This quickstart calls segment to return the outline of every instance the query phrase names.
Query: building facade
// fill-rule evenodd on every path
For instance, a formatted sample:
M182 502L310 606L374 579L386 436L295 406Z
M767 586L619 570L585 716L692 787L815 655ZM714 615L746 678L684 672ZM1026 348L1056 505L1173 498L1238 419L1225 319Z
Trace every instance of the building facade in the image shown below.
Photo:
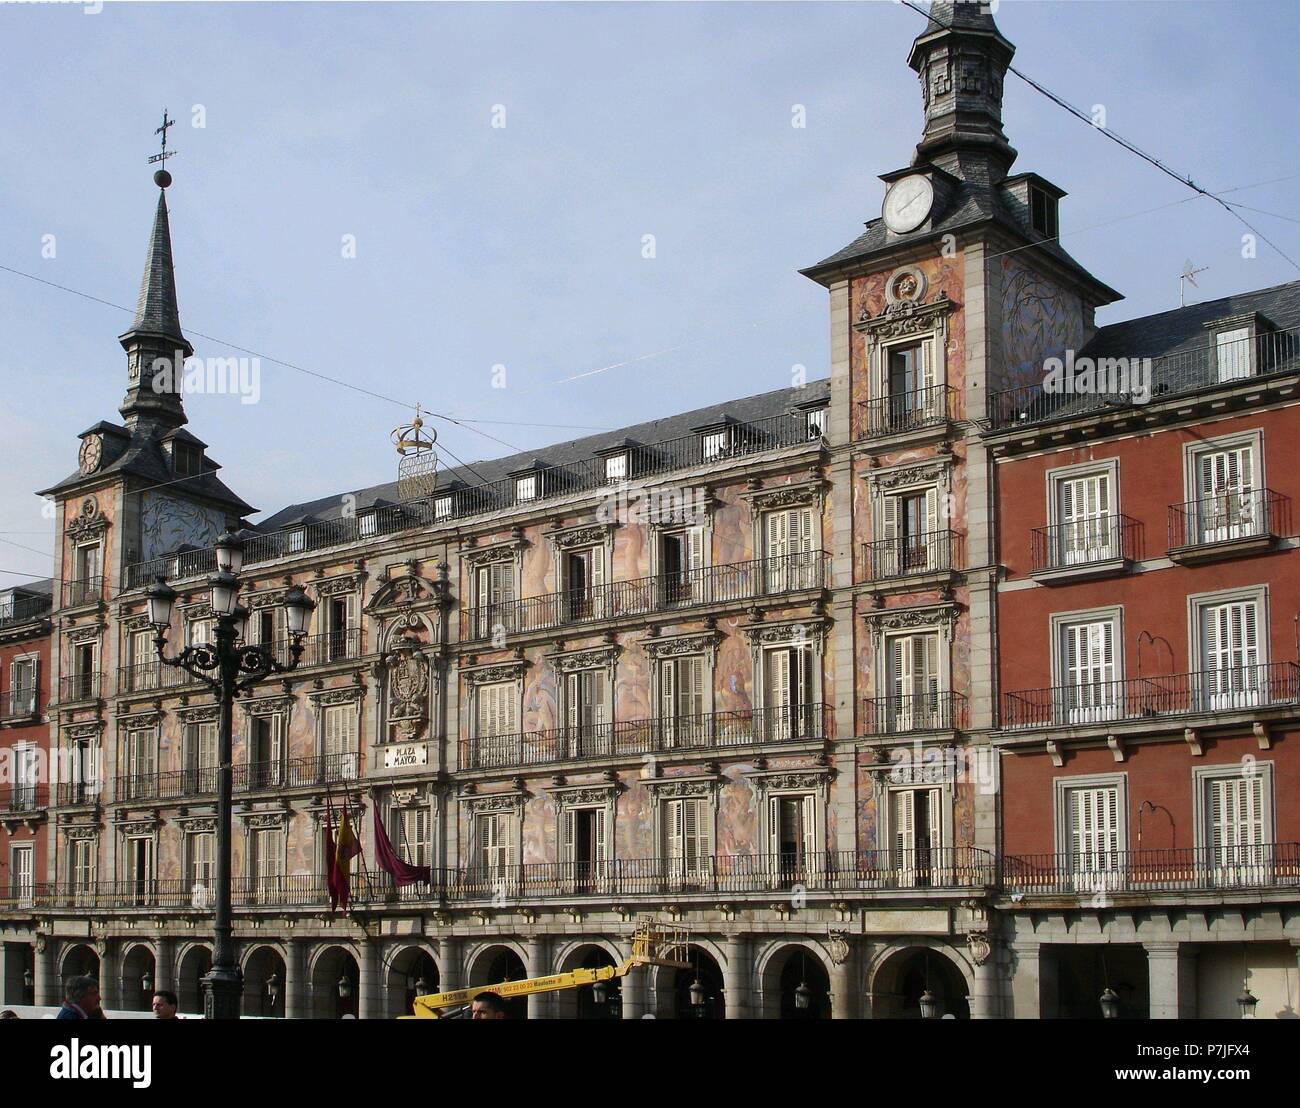
M1194 818L1157 790L1206 726L1183 712L1168 735L1143 719L1057 718L1052 692L1022 716L1017 689L1080 685L1042 642L1081 642L1067 613L1125 606L1113 643L1147 630L1172 641L1173 592L1152 596L1150 571L1173 577L1185 594L1256 606L1256 667L1286 658L1281 602L1297 566L1279 511L1267 545L1231 540L1234 581L1192 551L1127 557L1108 579L1070 561L1055 578L1023 558L1024 533L1076 520L1032 515L1057 471L1148 467L1209 466L1182 400L1149 407L1174 412L1163 438L1097 431L1083 448L1066 439L1086 416L1043 396L1044 360L1116 338L1092 313L1119 298L1056 243L1058 188L1034 173L1013 174L1000 97L1013 46L975 5L939 3L907 60L921 79L926 128L909 167L887 174L884 212L849 246L803 272L829 290L830 378L442 474L430 492L389 484L282 509L250 528L251 506L224 484L161 369L191 355L178 313L165 194L160 191L135 321L123 336L128 388L120 416L82 432L77 471L47 491L59 511L53 611L23 632L44 649L51 700L36 729L65 772L10 834L32 839L31 878L2 901L5 1002L30 974L36 1003L51 1003L71 973L97 972L107 1007L147 1008L150 988L173 988L194 1012L211 955L217 716L209 691L157 660L143 590L161 575L181 594L168 638L174 648L211 638L212 541L227 527L244 528L249 641L288 650L279 604L296 584L318 604L299 669L236 704L234 922L250 1016L402 1015L416 994L622 961L640 914L689 927L693 968L630 975L603 1005L588 991L531 997L517 1011L533 1017L918 1017L924 992L956 1018L1069 1014L1056 984L1086 918L1098 942L1117 941L1110 908L1036 903L1074 880L1077 841L1060 837L1059 805L1116 770L1116 750L1130 752L1129 804L1161 800L1187 842L1146 824L1172 850L1192 847ZM1279 807L1291 778L1280 756L1297 697L1282 665L1278 700L1235 705L1204 766L1227 766L1249 745ZM1295 411L1256 386L1283 387L1289 367L1271 360L1225 385L1258 407L1213 431L1230 453L1268 439L1270 470L1283 475ZM346 811L366 846L346 911L329 910L323 842ZM373 866L376 823L408 861L430 867L431 881L399 888ZM1285 887L1233 887L1242 904L1278 902L1260 972L1290 940ZM1154 528L1167 504L1149 483L1125 494L1124 509ZM1209 804L1263 795L1188 768ZM1269 845L1292 833L1280 813L1258 827ZM1102 511L1093 493L1092 528L1118 511L1118 483ZM1129 837L1111 836L1101 853L1128 851ZM1171 905L1189 902L1183 886L1159 892ZM1262 453L1248 485L1262 490Z

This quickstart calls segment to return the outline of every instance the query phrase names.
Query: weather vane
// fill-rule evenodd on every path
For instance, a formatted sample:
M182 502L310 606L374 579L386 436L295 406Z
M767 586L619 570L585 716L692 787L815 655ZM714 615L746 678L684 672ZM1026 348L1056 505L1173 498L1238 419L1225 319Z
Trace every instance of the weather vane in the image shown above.
M154 180L160 187L165 188L171 183L171 176L165 168L165 161L169 158L175 156L177 151L167 149L167 130L177 122L169 117L165 108L164 110L163 121L159 128L155 129L155 134L161 135L161 149L159 153L149 157L148 164L159 164L159 168L155 173Z

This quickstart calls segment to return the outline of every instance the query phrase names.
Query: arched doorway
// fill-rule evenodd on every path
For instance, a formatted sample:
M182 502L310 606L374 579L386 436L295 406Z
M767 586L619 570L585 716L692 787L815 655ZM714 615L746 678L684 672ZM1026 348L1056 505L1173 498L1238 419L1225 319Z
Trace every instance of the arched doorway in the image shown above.
M872 988L872 1014L874 1018L922 1019L921 998L928 991L938 1005L937 1016L943 1018L970 1019L966 979L949 956L939 951L923 947L897 951L878 969Z
M830 981L828 972L818 952L799 945L790 945L775 952L765 965L762 976L764 1015L769 1018L792 1019L827 1019L831 1017Z
M120 973L120 990L119 1009L127 1011L149 1011L152 1002L153 991L156 986L156 966L153 951L143 945L135 945L122 958Z
M354 955L347 949L338 946L327 948L317 959L311 975L311 1015L317 1019L340 1019L346 1016L357 1017L359 1009L359 967Z
M490 947L475 958L470 970L469 981L470 986L500 984L508 981L525 979L528 977L522 958L510 947ZM508 1019L526 1019L528 1014L527 997L506 998L506 1015Z
M387 1016L391 1018L412 1014L414 998L418 995L425 995L439 991L440 975L436 961L428 951L420 947L409 947L399 951L392 957L386 974Z
M285 1016L286 967L283 957L275 947L263 946L252 950L244 961L243 976L242 1012L246 1016L273 1018Z
M556 1017L563 1019L621 1019L621 982L617 977L600 983L600 987L589 985L556 993ZM558 966L559 972L568 972L575 969L596 969L617 965L616 959L603 947L583 944L567 955Z
M698 946L688 946L685 958L695 968L670 970L672 976L672 1017L679 1019L725 1019L725 999L723 974L716 961L709 952Z
M211 950L205 946L192 946L183 954L179 963L177 977L178 1011L188 1014L203 1014L203 994L202 981L211 969Z
M62 1004L66 991L66 987L70 979L77 976L89 976L98 980L100 975L100 962L96 951L90 946L83 944L77 944L66 949L60 967L60 989L57 1001ZM104 983L100 981L101 993Z

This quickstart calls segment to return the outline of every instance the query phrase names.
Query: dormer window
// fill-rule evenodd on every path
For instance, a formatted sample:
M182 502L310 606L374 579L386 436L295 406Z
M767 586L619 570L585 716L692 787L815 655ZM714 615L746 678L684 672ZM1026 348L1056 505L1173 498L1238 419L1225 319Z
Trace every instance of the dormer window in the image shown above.
M448 495L439 497L434 500L434 516L436 520L440 520L450 518L452 514L452 497Z
M1048 239L1055 239L1058 235L1058 200L1042 189L1031 186L1029 192L1031 225L1034 231Z
M174 442L172 446L174 471L178 477L186 477L195 475L201 472L202 466L202 450L193 444L182 442Z
M361 537L368 537L377 534L377 514L373 511L358 514L358 532Z
M305 528L295 528L287 532L286 539L287 549L289 553L296 553L301 552L305 549L306 543L306 533Z
M706 433L702 437L702 453L704 461L716 460L726 452L727 438L726 430Z
M529 501L537 498L537 484L538 480L536 475L516 478L516 501Z
M1251 328L1247 326L1223 330L1217 333L1215 339L1217 375L1220 382L1224 382L1244 378L1251 375Z
M616 484L627 479L627 457L625 453L609 455L605 459L605 475L607 483Z
M826 433L826 421L827 409L822 408L806 412L806 437L810 442L824 438Z

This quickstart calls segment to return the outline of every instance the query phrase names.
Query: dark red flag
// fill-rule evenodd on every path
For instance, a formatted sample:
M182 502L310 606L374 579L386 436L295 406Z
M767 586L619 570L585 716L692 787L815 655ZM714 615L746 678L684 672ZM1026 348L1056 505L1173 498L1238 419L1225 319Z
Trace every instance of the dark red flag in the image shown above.
M420 882L429 883L431 879L431 870L429 866L412 865L401 858L393 847L382 820L378 804L373 804L375 851L378 865L392 876L395 887L402 887Z

